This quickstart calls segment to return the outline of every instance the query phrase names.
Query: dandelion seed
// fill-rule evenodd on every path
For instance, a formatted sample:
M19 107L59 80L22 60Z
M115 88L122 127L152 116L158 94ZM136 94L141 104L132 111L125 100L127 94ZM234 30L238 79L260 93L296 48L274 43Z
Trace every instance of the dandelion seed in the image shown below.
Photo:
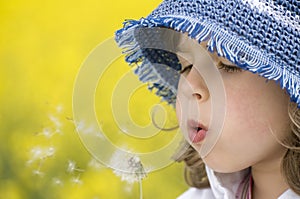
M56 130L53 132L51 128L45 128L41 131L43 132L37 133L35 134L38 135L42 135L48 139L52 138L54 134L55 135L57 132L58 134L58 130Z
M56 105L56 111L57 113L61 113L63 109L63 106L62 105L58 105L57 107Z
M122 133L129 134L129 130L128 130L127 126L120 126L121 131L119 132Z
M42 153L44 153L42 149L43 148L37 147L35 147L31 149L31 152L30 150L31 156L30 154L31 159L30 159L26 162L26 166L31 166L34 162L38 160L40 161L39 164L39 165L43 164L41 162L43 158L44 154ZM38 172L37 171L33 171L34 174L38 174Z
M103 138L104 138L102 134L100 132L96 131L95 126L96 125L92 125L88 126L82 121L78 122L76 125L75 123L76 129L79 133L81 133L87 135L89 134L90 135L98 137L102 139Z
M30 164L37 160L41 160L51 157L55 154L55 149L54 147L50 147L45 149L44 147L44 149L38 146L31 149L31 159L26 163Z
M122 151L116 151L113 155L110 162L113 167L114 171L113 171L117 176L121 177L121 181L126 181L130 183L139 182L147 176L147 174L141 162L139 157L133 154L129 154Z
M33 162L33 160L29 159L31 160L26 161L26 166L30 166Z
M49 115L49 118L52 123L57 127L55 128L60 128L62 125L58 118L52 115Z
M91 134L91 133L95 132L94 126L92 124L91 126L85 129L84 129L83 133L87 134Z
M67 172L72 174L72 173L76 172L80 172L80 173L85 171L79 168L77 168L76 163L73 161L69 160L68 163Z
M81 122L75 123L76 129L78 131L82 131L85 127L85 123L83 121L79 121Z
M88 166L98 170L99 169L103 168L103 165L99 163L96 159L91 159L88 164Z
M53 134L49 128L44 128L41 134L45 136L47 138L51 138Z
M104 135L100 132L96 132L95 134L97 135L95 136L101 139L105 138L104 137Z
M66 119L72 122L74 122L73 118L71 117L66 117Z
M38 169L37 170L33 170L33 174L40 177L43 177L45 174Z
M83 183L80 179L79 177L81 176L76 176L78 177L73 177L71 178L71 182L78 185L82 185Z
M74 172L76 168L76 163L73 161L69 160L68 162L68 166L67 171L69 173L74 173Z
M133 188L133 185L128 183L129 184L126 184L125 188L124 186L124 191L128 193L131 193Z
M53 147L49 147L46 151L46 157L52 157L55 153L55 148Z
M31 150L32 161L34 161L38 159L42 159L43 155L43 151L41 147L36 147L32 149Z
M62 134L62 131L61 130L57 128L56 130L55 128L55 133L60 134Z
M58 178L53 178L52 181L53 185L59 186L63 186L63 182Z

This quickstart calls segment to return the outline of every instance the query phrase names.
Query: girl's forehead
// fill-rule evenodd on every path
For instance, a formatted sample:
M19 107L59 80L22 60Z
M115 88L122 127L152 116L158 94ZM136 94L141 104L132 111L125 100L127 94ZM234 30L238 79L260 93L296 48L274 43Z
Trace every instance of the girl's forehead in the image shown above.
M179 36L177 45L177 49L182 52L189 51L190 51L193 46L198 45L199 45L199 43L195 40L188 37L187 33L181 33L183 34L179 34ZM203 41L205 42L202 42L201 41L200 46L205 47L207 45L207 41Z

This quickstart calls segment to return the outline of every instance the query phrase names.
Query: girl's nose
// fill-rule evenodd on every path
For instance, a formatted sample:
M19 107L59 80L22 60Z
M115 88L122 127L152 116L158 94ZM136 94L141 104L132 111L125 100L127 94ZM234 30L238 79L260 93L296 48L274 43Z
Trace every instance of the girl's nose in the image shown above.
M208 89L204 80L195 66L189 72L188 74L184 75L183 74L182 80L183 84L182 86L182 90L184 95L189 98L193 98L200 102L203 102L209 99L209 93Z

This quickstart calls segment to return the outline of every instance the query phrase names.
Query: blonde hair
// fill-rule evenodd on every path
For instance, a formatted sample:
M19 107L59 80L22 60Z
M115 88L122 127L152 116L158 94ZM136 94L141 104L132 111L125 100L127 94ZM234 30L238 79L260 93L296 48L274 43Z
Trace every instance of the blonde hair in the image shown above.
M284 146L288 147L288 150L284 157L282 161L282 172L289 186L293 191L299 195L300 195L300 110L295 103L290 103L289 108L289 116L292 122L291 131L292 131L291 135L288 139L284 141Z
M283 175L287 183L292 190L300 196L300 110L297 106L297 104L291 102L289 105L289 115L291 122L291 136L284 140L282 144L288 149L281 163ZM209 187L209 183L205 169L205 165L198 153L194 148L187 143L183 143L183 152L174 156L174 159L178 162L185 161L185 169L184 173L185 179L188 185L193 187L202 188Z

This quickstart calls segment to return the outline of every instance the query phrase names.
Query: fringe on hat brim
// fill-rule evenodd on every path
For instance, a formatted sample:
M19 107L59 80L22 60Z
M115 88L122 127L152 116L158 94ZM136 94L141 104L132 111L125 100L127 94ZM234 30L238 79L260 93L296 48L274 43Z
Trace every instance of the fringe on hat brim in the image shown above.
M212 52L216 51L218 55L226 58L241 68L258 74L270 80L273 80L279 83L282 89L286 89L289 94L292 101L298 104L300 108L300 80L299 75L293 73L283 64L273 58L272 56L265 53L248 43L243 38L228 32L217 25L208 21L202 21L184 16L175 16L169 15L161 18L143 18L138 21L136 20L129 20L124 23L124 27L116 32L115 38L117 43L123 50L123 52L126 56L126 62L137 65L135 72L139 77L142 82L149 82L149 90L156 88L156 94L160 96L169 103L174 105L176 100L176 92L177 88L174 88L174 85L167 85L162 79L157 71L152 67L150 62L144 56L137 42L134 37L134 29L138 28L153 27L161 27L170 28L183 33L188 33L189 37L200 42L208 40L208 50Z

